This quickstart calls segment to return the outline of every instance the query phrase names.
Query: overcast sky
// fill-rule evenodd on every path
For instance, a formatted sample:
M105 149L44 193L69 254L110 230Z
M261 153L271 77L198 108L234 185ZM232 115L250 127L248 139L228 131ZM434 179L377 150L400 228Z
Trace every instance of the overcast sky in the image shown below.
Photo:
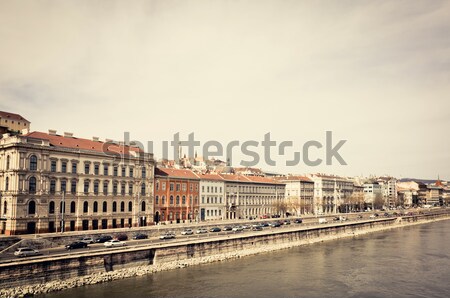
M277 157L277 150L271 150L277 165L272 168L261 161L259 167L277 172L296 173L324 172L345 175L391 174L397 177L450 178L450 6L450 1L139 1L0 1L0 109L20 114L32 122L32 130L46 131L50 128L88 138L95 136L121 140L125 131L131 132L131 138L142 142L153 141L157 158L161 158L161 141L171 140L177 131L184 139L191 131L199 141L218 140L225 146L230 141L262 140L267 131L276 142L292 141L298 152L309 139L325 143L325 131L333 131L334 142L348 140L339 151L348 165L333 164L309 167L302 163L295 167L284 166L287 157ZM325 150L312 148L311 158L325 158ZM234 165L251 158L235 153Z

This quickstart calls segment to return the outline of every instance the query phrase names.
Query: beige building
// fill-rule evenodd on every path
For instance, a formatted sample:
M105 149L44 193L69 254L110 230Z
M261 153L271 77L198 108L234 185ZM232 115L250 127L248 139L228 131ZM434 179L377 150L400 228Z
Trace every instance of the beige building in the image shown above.
M59 136L54 130L48 133L36 132L16 136L4 135L0 142L0 232L7 235L64 231L91 230L146 225L153 222L153 186L154 164L153 155L144 152L138 148L111 142L102 142L95 138L91 140L76 138L70 132Z
M286 185L285 190L285 197L288 204L288 209L290 209L292 213L297 215L304 214L309 214L313 213L314 209L314 182L307 177L303 176L291 175L283 177L277 177L276 179L280 181Z
M1 133L5 133L9 131L16 132L20 132L23 130L29 130L30 128L30 122L24 118L20 115L12 113L1 111L0 112L0 131Z

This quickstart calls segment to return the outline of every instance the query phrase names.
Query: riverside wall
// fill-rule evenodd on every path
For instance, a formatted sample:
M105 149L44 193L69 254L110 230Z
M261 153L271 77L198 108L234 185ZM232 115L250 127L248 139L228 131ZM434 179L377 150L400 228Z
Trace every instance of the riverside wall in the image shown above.
M136 276L182 267L237 258L247 255L259 253L327 240L364 234L369 232L445 219L450 219L449 214L426 214L428 215L397 218L386 218L302 228L301 226L294 230L273 229L251 234L236 234L210 239L195 239L185 242L167 242L162 244L142 247L132 247L72 255L64 255L47 258L27 260L18 260L12 263L0 264L0 297L24 297L31 294L42 293L129 277Z

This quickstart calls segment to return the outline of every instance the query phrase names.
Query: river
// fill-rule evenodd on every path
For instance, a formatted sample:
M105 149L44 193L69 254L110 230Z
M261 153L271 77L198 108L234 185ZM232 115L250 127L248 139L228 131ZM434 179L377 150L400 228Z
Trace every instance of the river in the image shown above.
M116 298L147 297L428 297L450 297L450 220L436 222L390 230L356 237L331 241L229 261L197 266L157 273L143 277L131 278L108 283L67 290L38 296L48 298L90 298L95 297Z

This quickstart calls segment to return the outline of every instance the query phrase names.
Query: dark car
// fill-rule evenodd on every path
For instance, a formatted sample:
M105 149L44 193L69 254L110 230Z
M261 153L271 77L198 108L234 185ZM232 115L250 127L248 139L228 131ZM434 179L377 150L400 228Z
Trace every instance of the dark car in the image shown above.
M88 247L88 244L84 242L76 241L78 242L73 242L65 246L65 248L69 250L73 249L84 248Z
M140 233L139 233L133 236L134 241L135 240L144 239L148 239L148 235Z
M303 222L304 221L300 218L298 218L293 221L298 224L299 224Z
M269 225L269 223L268 222L264 222L260 224L264 227L268 227Z
M118 235L114 238L120 241L124 241L128 239L128 236L125 234L120 234Z
M105 242L113 239L112 236L106 235L105 236L101 236L95 239L95 242L98 243L103 243Z
M214 227L210 229L210 232L219 232L222 230L218 227Z
M282 225L278 222L273 222L269 225L272 227L279 227Z
M231 231L232 229L232 227L230 226L225 226L223 229L223 231Z
M384 215L384 217L389 217L390 216L389 213L385 212Z
M253 226L252 229L252 231L262 231L263 230L262 226L258 225L257 226Z
M284 225L290 225L290 220L287 220L287 219L282 222Z

